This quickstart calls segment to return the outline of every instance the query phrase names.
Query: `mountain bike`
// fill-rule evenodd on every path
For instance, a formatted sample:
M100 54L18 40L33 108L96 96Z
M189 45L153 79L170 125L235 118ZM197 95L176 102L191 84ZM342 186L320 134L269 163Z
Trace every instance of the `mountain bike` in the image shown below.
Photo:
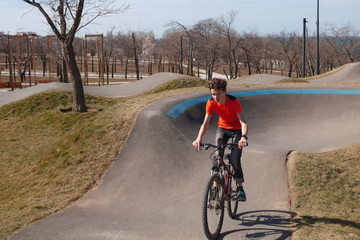
M224 202L227 201L227 210L229 217L233 219L236 215L238 206L237 193L237 187L234 175L234 171L230 161L230 153L225 153L225 149L231 150L239 147L237 144L230 143L220 147L207 143L201 144L201 149L206 150L211 149L215 149L210 155L213 165L211 169L211 175L205 187L202 205L202 224L204 232L207 238L211 240L216 239L219 235L223 224L224 216Z

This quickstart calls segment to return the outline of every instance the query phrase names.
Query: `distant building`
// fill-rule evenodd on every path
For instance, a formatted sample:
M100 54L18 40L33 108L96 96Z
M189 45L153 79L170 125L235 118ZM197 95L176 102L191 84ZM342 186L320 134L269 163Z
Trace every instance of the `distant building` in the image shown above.
M41 37L34 32L17 32L16 35L21 36L27 36L31 38L36 38Z

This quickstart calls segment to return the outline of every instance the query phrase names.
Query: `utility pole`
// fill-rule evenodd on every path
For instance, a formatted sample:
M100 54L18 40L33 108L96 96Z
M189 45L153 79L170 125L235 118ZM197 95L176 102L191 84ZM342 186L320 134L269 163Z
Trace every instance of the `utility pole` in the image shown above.
M307 22L305 17L303 20L303 53L302 70L302 78L305 78L305 74L306 68L305 69L306 59L306 24Z
M317 23L316 21L317 27L317 42L316 47L317 45L316 49L317 47L316 53L317 51L316 56L316 75L319 75L320 73L320 61L319 44L319 0L317 0Z

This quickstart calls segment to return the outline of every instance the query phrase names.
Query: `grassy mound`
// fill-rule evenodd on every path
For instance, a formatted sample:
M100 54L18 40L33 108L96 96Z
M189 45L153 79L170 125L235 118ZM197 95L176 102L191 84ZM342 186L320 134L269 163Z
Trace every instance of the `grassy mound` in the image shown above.
M170 90L186 88L201 87L208 87L208 80L192 77L185 77L177 79L168 82L152 90L150 92L157 93Z
M309 81L299 78L288 78L290 79L285 79L278 82L276 83L279 84L290 84L305 83L309 83Z
M151 91L133 97L114 99L86 95L86 103L89 111L85 113L75 113L70 111L72 104L72 93L65 91L52 91L32 96L21 101L2 106L0 112L0 239L6 239L15 231L33 222L60 210L81 197L100 180L119 152L129 133L138 112L151 103L160 99L193 91L190 86L197 86L202 81L181 78L158 88L162 91Z
M61 209L84 194L104 173L118 152L119 144L127 135L119 136L122 126L129 123L114 121L111 112L111 108L120 106L122 101L118 100L87 96L87 104L89 108L89 112L83 114L66 111L72 104L72 92L46 92L0 108L1 139L0 144L0 177L0 238L2 239L16 229Z
M294 152L290 155L288 164L289 168L290 193L291 197L291 210L294 214L292 221L294 229L293 239L360 239L360 210L359 206L360 200L360 144L356 144L339 150L318 154L314 154L303 152Z

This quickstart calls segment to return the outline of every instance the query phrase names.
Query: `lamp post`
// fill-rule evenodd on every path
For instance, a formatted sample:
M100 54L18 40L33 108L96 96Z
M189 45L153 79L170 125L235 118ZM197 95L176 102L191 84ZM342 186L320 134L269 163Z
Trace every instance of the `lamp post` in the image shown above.
M306 56L306 22L307 22L305 17L303 20L303 54L302 71L302 78L305 78L305 72Z
M316 49L317 47L316 54L316 75L319 75L320 73L320 61L319 44L319 0L317 0L317 23L316 21L317 27L317 40Z

